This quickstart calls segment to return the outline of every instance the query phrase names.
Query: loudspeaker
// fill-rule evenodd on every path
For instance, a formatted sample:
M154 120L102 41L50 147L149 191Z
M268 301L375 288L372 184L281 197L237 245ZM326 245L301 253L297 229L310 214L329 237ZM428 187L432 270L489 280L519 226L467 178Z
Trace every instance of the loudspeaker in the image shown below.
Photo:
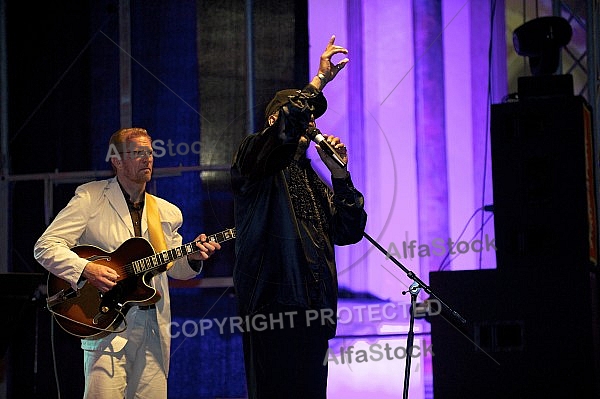
M445 314L430 317L433 355L432 359L434 395L435 399L578 398L583 399L600 397L598 382L598 319L597 310L598 298L597 283L594 273L541 273L535 269L511 270L490 270L430 272L430 284L433 292L467 320L467 327L460 331Z
M528 98L515 103L493 104L491 110L491 147L497 265L499 269L518 269L526 267L563 270L588 270L590 266L597 264L597 237L593 147L590 109L584 99L578 96L555 96L549 97Z

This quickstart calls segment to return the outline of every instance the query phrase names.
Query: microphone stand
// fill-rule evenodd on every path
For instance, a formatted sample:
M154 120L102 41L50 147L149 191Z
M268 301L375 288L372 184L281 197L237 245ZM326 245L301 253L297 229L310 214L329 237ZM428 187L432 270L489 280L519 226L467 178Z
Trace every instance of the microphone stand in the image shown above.
M433 292L430 287L421 280L415 273L411 271L395 258L376 241L371 237L367 233L363 232L363 236L373 245L403 271L413 282L406 291L402 291L403 296L408 292L411 297L411 303L409 329L407 338L407 342L405 366L403 394L403 399L407 399L409 390L410 372L412 347L414 342L414 314L418 293L422 289L432 297L436 299L441 307L440 311L444 311L451 316L462 325L466 325L467 321L457 312L452 309L436 295Z

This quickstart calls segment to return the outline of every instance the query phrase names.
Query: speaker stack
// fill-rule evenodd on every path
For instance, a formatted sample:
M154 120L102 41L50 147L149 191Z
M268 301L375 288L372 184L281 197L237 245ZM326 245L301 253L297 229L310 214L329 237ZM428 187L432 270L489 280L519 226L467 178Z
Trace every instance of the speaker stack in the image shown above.
M597 230L592 119L591 110L584 99L568 91L570 75L523 78L519 79L519 101L491 105L491 139L497 269L430 273L431 289L468 320L468 327L461 332L444 317L432 317L434 392L435 399L456 398L566 398L599 398L599 356L597 258ZM557 90L548 90L549 85Z

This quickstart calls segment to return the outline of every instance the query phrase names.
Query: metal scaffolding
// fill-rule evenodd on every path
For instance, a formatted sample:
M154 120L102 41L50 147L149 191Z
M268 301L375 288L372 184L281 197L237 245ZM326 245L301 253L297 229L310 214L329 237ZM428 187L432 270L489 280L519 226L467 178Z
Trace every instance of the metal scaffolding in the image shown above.
M577 48L577 43L569 43L564 50L563 66L568 66L562 73L577 74L587 78L576 94L585 98L592 109L593 123L594 156L595 166L596 198L600 187L599 159L600 155L600 52L600 0L586 0L585 15L581 15L566 1L553 0L553 15L562 17L571 23L575 37L579 32L581 37L585 37L586 43L584 48ZM597 216L600 209L597 203Z

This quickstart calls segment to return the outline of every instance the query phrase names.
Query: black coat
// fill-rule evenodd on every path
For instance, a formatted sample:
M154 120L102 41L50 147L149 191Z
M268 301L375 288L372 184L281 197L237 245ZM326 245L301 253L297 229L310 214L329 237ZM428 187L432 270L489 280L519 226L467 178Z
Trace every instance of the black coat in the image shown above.
M280 135L277 125L249 136L244 139L235 155L231 170L231 179L234 196L236 233L236 258L233 277L241 316L254 315L273 303L305 309L332 308L335 312L337 301L337 279L333 245L354 244L362 239L367 217L364 209L364 197L353 186L351 179L332 179L332 190L320 181L307 159L295 165L297 171L306 175L307 189L313 194L323 221L321 230L312 222L296 216L289 188L291 163L298 144L299 134L294 131Z

